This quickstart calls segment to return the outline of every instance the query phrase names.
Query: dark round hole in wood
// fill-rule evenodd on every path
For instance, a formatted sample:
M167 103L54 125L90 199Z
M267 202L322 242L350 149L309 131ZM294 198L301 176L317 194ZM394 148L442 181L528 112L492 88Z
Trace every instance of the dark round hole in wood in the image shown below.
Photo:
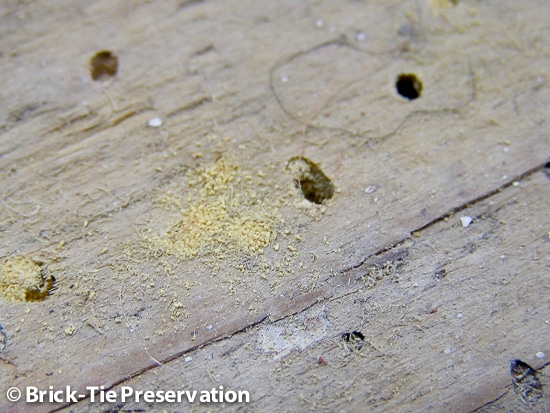
M365 338L365 336L359 331L353 331L351 332L342 334L342 339L345 341L362 340L362 342Z
M422 87L422 82L418 79L416 75L412 74L400 74L397 79L396 84L396 89L399 94L406 99L411 100L417 99L421 95Z
M101 51L96 53L91 60L91 64L90 73L93 80L98 80L103 77L108 76L112 76L116 75L118 67L118 60L117 56L110 51Z
M294 176L294 182L296 187L300 189L306 200L317 204L321 204L326 200L332 198L334 194L334 186L332 182L324 173L319 166L308 159L304 157L298 156L290 159L287 164L287 168Z
M446 270L447 269L443 268L438 270L435 272L435 277L437 280L441 280L446 277Z
M359 331L353 331L346 333L342 334L342 339L346 344L349 349L353 351L355 350L359 350L363 347L365 336Z

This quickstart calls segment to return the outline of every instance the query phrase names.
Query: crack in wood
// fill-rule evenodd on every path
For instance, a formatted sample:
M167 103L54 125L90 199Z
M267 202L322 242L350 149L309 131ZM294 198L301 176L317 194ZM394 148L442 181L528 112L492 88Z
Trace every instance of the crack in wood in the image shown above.
M460 205L442 214L438 217L433 219L427 223L411 232L420 232L429 228L435 224L442 221L446 218L486 200L508 188L514 185L514 182L517 182L529 177L538 172L543 170L545 166L543 163L532 168L521 174L507 180L507 182L490 191Z
M155 360L155 364L150 365L143 368L130 375L128 375L122 379L112 383L109 387L102 389L106 391L125 383L136 377L170 362L183 356L184 355L219 342L236 335L245 333L254 327L263 323L270 316L266 315L259 319L243 327L222 336L191 347L159 361ZM50 411L52 413L62 411L82 402L84 402L90 397L88 396L79 400L75 403L66 404Z

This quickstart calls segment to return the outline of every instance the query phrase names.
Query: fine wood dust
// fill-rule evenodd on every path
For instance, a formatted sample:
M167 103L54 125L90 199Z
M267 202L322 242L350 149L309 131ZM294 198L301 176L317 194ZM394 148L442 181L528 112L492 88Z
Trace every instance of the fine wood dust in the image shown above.
M265 247L269 245L273 238L275 227L282 219L275 199L277 195L268 184L263 172L254 173L242 170L240 166L221 158L211 165L198 167L187 174L187 185L192 188L185 205L181 210L182 218L167 233L160 241L166 247L190 258L206 252L217 252L221 249L262 255Z
M54 280L52 276L46 272L46 268L35 262L28 257L24 256L13 256L6 259L0 267L0 296L9 301L38 301L42 300L48 295Z
M331 199L321 205L308 201L296 186L293 175L280 163L265 163L260 170L248 168L245 161L227 151L223 157L190 167L160 193L154 202L162 210L155 223L141 233L139 241L127 245L122 256L112 269L119 274L138 274L140 285L146 285L146 295L152 299L166 301L169 319L178 321L178 328L185 328L185 319L189 317L190 309L187 303L191 297L202 294L206 284L216 285L220 299L227 299L237 307L244 306L249 313L255 315L262 311L265 298L260 291L277 294L285 278L298 272L302 273L296 289L304 293L314 288L320 277L319 269L310 270L309 263L304 260L303 242L308 232L309 222L319 219L329 207ZM172 224L162 233L158 229L167 216L169 210ZM125 295L124 300L130 304L131 298Z

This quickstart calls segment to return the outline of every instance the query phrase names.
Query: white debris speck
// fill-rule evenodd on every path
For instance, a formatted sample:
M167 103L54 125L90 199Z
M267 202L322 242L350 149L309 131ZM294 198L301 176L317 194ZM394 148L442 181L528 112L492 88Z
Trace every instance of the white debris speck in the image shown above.
M545 357L545 353L541 351L540 351L536 353L536 357L540 359L543 359Z
M192 361L192 357L190 356L187 357L183 360L187 363L190 363Z
M322 28L324 25L324 24L323 20L319 19L315 22L315 26L318 28Z
M503 152L507 153L510 152L510 148L508 147L504 147L503 150Z
M281 82L286 83L288 81L288 77L286 76L282 76L281 78Z
M514 181L512 185L515 187L516 187L520 186L520 182L518 181Z
M508 177L509 176L505 175L501 178L504 180L508 179Z
M365 189L365 193L370 194L375 192L377 188L376 186L372 185L371 185L366 188Z
M460 218L462 226L465 228L466 228L472 223L473 219L471 217L467 216L464 216Z
M163 122L161 118L157 117L153 118L148 121L148 126L151 127L156 128L162 126Z
M444 352L446 354L451 354L453 350L451 347L449 347L445 349Z
M356 37L358 41L360 41L365 40L366 36L365 33L361 32L360 32L358 33L357 33Z
M206 330L210 330L208 331L212 330L213 326L210 324L206 326L205 325Z
M457 316L458 319L460 319L464 316L463 315L462 313L458 313Z

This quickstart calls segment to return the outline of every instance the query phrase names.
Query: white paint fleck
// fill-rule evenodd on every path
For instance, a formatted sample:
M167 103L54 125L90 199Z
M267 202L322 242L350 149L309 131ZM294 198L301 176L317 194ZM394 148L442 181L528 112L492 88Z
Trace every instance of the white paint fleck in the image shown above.
M472 223L473 219L471 217L467 216L464 216L460 218L462 226L465 228L466 228Z
M288 81L288 77L286 76L282 76L281 78L281 82L286 83Z
M187 356L184 360L184 362L189 363L192 361L192 357L191 356Z
M156 128L162 126L163 122L161 118L157 117L153 118L148 121L148 126L151 127Z
M462 313L458 313L457 316L458 320L459 319L463 318L463 314Z
M541 351L540 351L536 353L536 357L540 359L546 358L545 357L545 353Z
M375 192L377 188L376 186L372 185L371 185L366 188L365 189L365 193L370 194Z
M512 185L515 187L516 187L520 186L520 182L518 181L514 181Z
M365 33L361 32L360 32L358 33L357 33L356 37L358 41L362 41L365 40L366 36Z
M444 352L446 354L451 354L453 350L451 347L449 347L445 349Z
M324 25L324 24L323 20L319 19L315 22L315 26L318 28L322 28Z

